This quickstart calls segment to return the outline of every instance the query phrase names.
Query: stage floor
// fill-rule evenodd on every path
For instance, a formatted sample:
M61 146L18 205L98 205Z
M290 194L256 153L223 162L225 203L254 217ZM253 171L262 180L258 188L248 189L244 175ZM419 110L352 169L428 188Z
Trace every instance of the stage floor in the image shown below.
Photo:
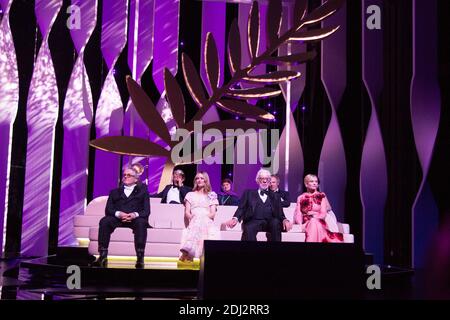
M41 258L13 260L2 262L2 268L1 299L24 300L94 299L183 299L191 300L197 298L197 289L200 264L198 258L192 263L178 263L176 258L160 257L145 257L145 269L138 269L134 268L136 257L108 257L108 268L89 267L94 258L83 248L63 248L58 250L58 254ZM80 282L80 289L69 289L67 282L73 272L68 272L70 266L79 266Z
M95 258L79 248L64 248L56 255L33 259L15 259L0 262L0 299L5 300L188 300L198 300L200 264L197 259L194 264L184 265L177 264L177 258L149 257L145 258L145 269L134 269L135 257L111 257L107 268L90 267L89 263ZM422 284L420 272L390 266L382 267L383 286L382 290L367 292L363 300L416 299L422 299ZM68 267L74 265L79 266L81 277L81 289L69 289L67 285L68 277L72 275L67 273Z

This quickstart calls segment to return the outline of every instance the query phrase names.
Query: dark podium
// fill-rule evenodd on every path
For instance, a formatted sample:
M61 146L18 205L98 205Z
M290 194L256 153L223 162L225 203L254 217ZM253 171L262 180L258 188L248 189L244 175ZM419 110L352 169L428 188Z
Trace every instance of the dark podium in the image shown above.
M364 255L361 248L353 244L277 242L213 241L208 239L204 244L204 253L201 259L201 267L199 281L199 299L353 299L361 298L364 292L366 281L366 276L364 272Z

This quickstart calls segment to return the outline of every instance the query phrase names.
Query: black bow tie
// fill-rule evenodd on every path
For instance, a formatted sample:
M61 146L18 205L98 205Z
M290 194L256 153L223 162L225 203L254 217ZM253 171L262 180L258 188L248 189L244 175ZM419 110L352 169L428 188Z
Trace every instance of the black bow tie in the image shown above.
M180 186L176 185L172 185L173 189L174 188L180 189Z
M265 193L267 195L270 193L266 190L260 190L259 192L262 197Z

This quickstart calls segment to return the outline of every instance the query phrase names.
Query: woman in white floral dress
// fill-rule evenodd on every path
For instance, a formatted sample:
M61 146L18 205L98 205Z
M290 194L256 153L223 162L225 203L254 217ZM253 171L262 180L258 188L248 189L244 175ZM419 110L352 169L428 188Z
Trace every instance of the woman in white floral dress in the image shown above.
M185 223L186 227L183 231L181 246L181 255L179 259L182 261L192 261L194 257L198 258L202 254L203 248L203 241L209 239L218 240L220 236L219 228L213 222L216 213L218 202L216 193L211 191L211 187L208 174L205 172L198 172L194 179L194 186L193 191L188 193L185 197Z

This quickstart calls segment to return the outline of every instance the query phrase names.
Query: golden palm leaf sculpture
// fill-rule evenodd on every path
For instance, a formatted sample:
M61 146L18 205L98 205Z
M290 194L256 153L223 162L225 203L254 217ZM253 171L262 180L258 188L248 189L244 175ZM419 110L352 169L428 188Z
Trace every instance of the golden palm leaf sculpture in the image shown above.
M199 109L191 120L186 123L184 97L177 81L167 68L164 71L164 82L166 95L177 129L185 129L192 133L194 129L194 121L200 121L213 104L226 112L239 116L266 122L275 120L274 116L265 110L247 102L248 99L265 99L279 95L282 90L273 86L300 77L301 73L293 71L276 71L264 74L254 74L253 71L259 64L276 65L302 64L315 58L317 52L313 51L282 56L272 56L280 47L294 41L310 42L323 40L338 30L339 26L307 30L307 27L317 24L333 14L344 4L345 0L329 0L307 15L307 0L296 0L294 8L294 27L280 35L282 8L281 0L269 0L267 15L267 49L263 52L258 52L261 32L258 2L253 1L248 20L248 48L250 55L250 64L241 68L241 53L240 32L236 18L229 29L227 53L231 77L228 83L221 85L220 76L223 66L220 65L216 43L212 34L208 32L205 45L204 62L207 78L202 80L194 64L187 54L182 53L182 69L186 86L193 100ZM132 101L144 123L167 144L166 148L145 139L127 136L112 136L102 137L91 141L90 145L99 149L123 155L154 156L162 156L167 158L159 186L160 191L170 181L173 167L182 163L173 163L170 156L172 148L179 142L172 141L167 126L151 100L144 91L131 77L127 76L126 82ZM223 132L227 129L263 129L265 125L254 121L240 120L216 121L202 127L203 131L213 127ZM241 82L257 85L252 88L240 88ZM193 162L203 160L194 158ZM203 88L210 87L208 91ZM266 87L260 84L272 86Z

